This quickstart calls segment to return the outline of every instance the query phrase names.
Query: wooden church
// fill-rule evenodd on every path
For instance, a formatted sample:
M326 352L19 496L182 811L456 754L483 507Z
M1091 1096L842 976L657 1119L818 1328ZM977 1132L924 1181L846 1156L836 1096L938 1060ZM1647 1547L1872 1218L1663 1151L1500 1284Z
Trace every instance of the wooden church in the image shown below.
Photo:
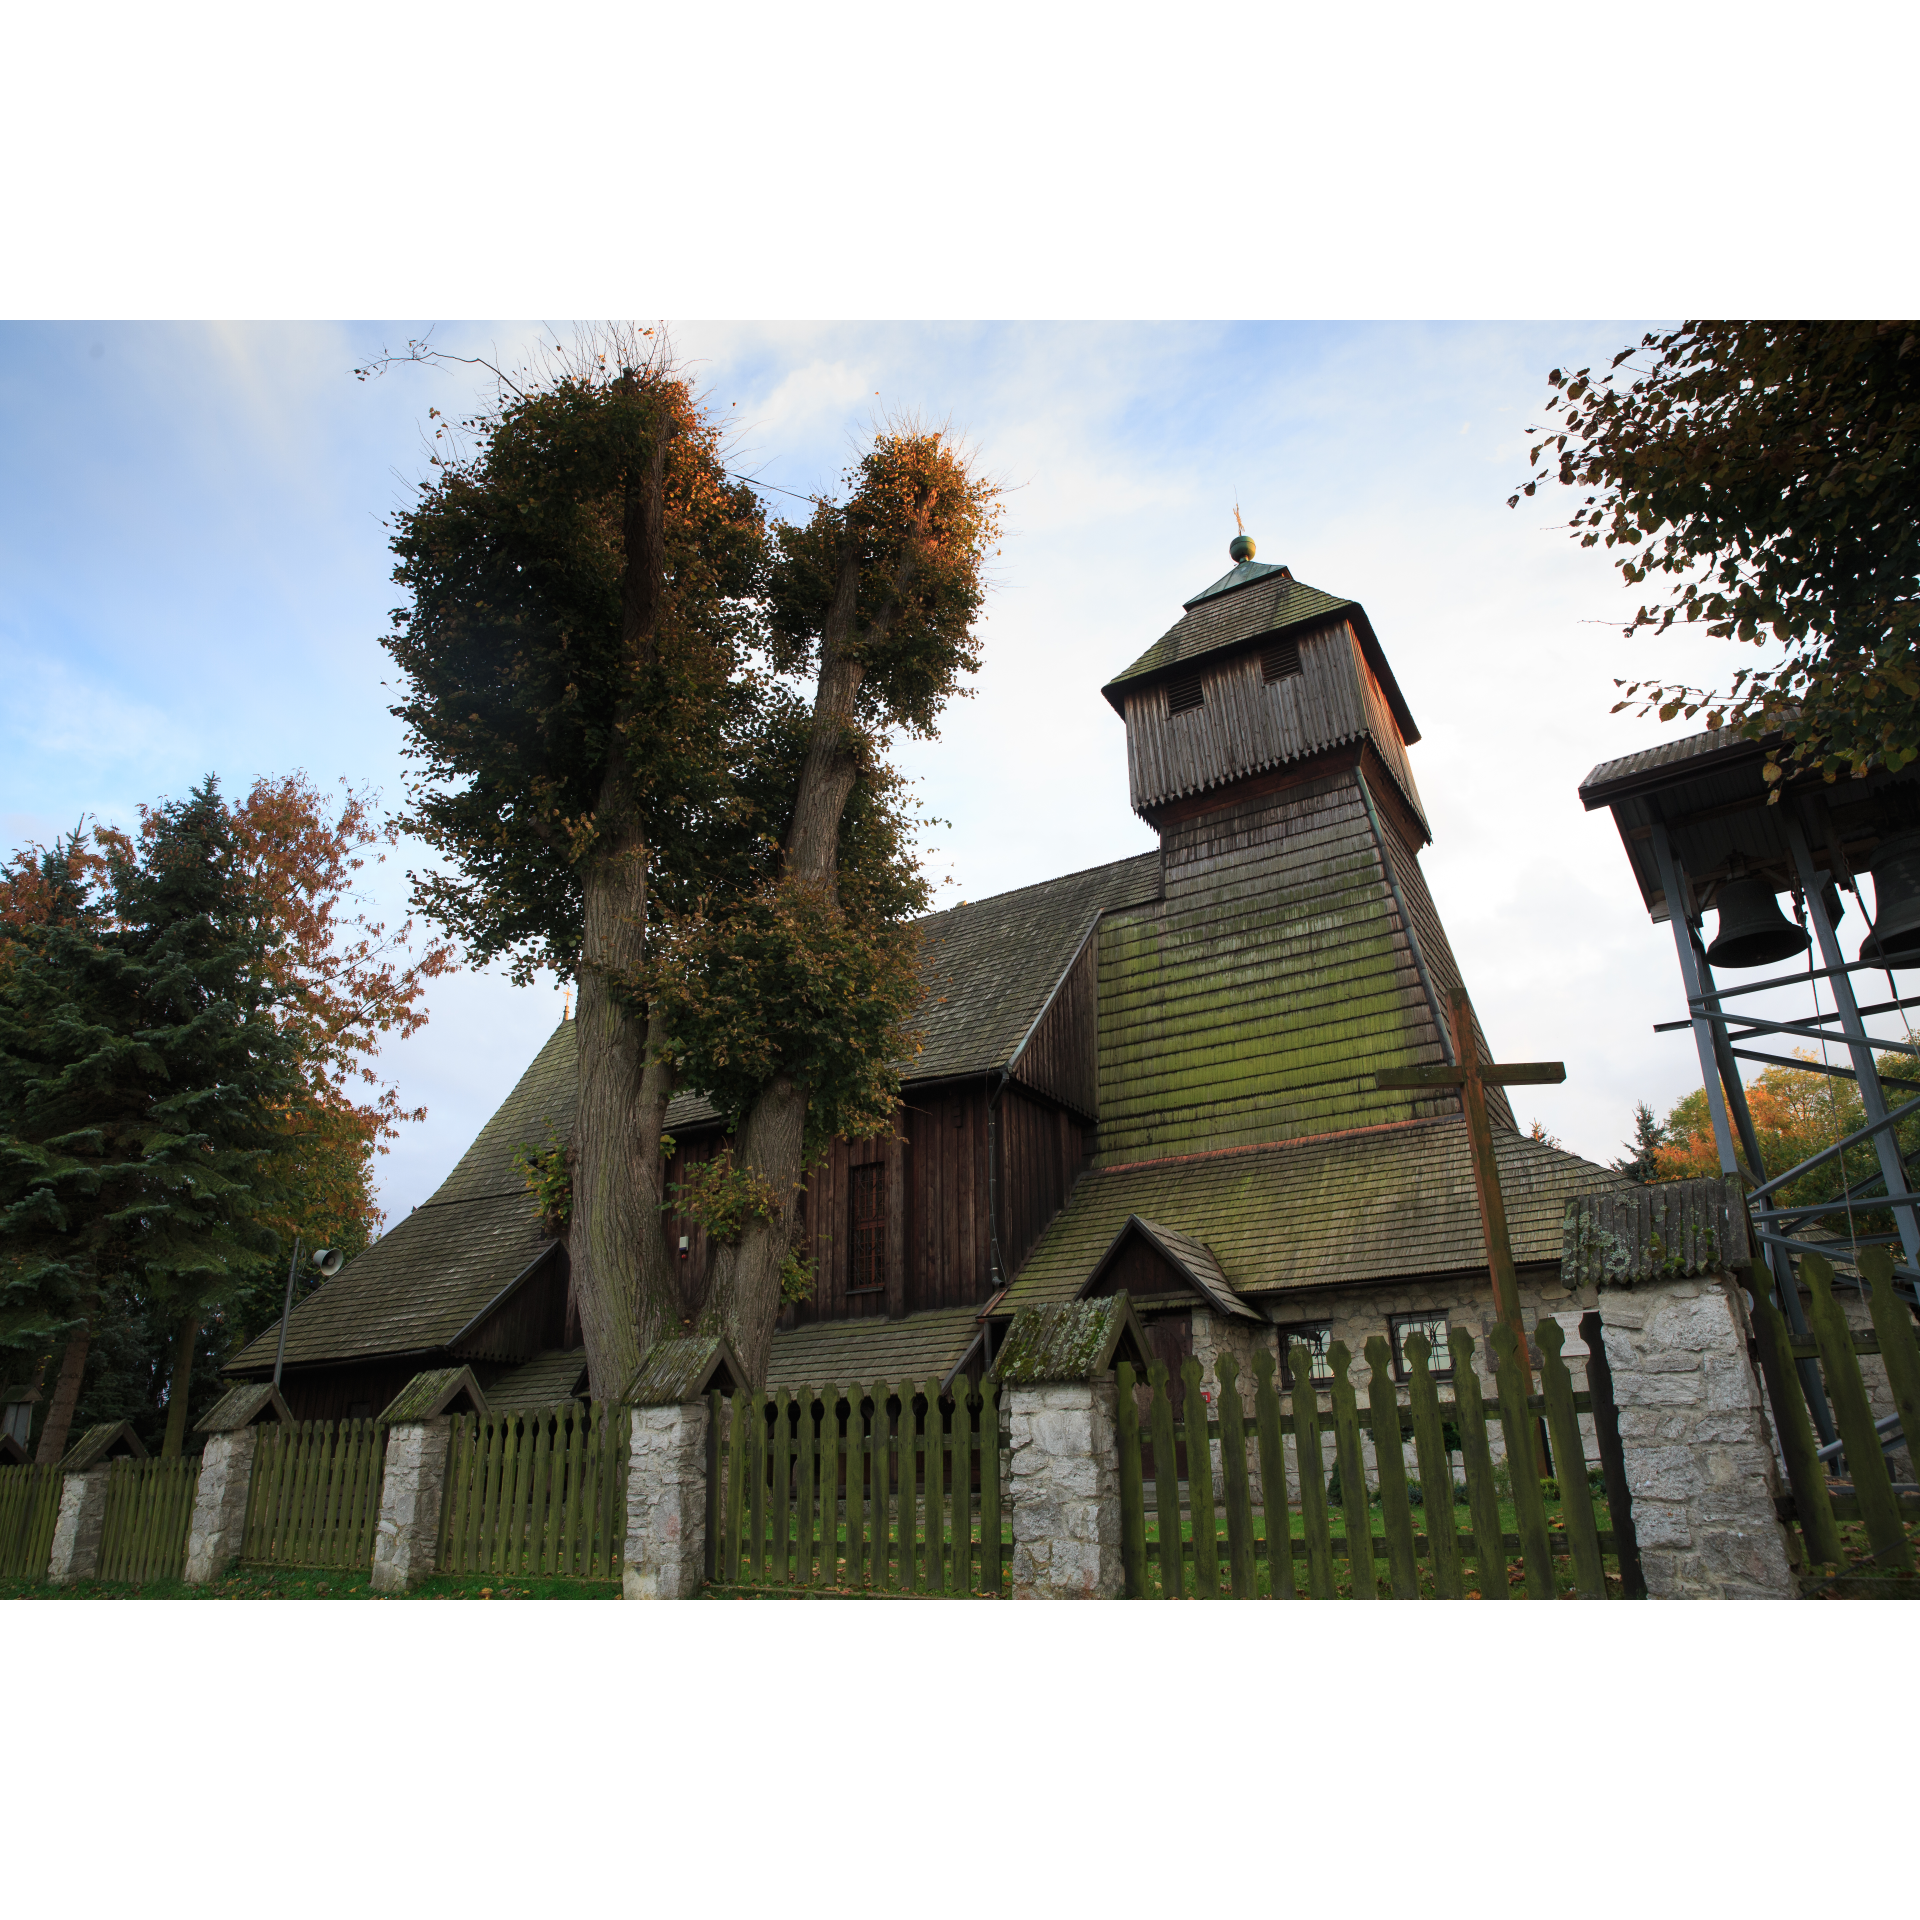
M1484 1350L1494 1308L1458 1094L1377 1090L1377 1071L1450 1060L1444 1005L1460 974L1418 859L1431 836L1408 754L1419 732L1364 609L1259 560L1243 534L1228 571L1189 600L1172 626L1101 691L1127 729L1130 804L1159 834L1159 850L954 908L924 921L928 990L918 1055L891 1136L837 1144L804 1195L803 1234L818 1275L812 1300L787 1309L771 1350L773 1387L979 1373L1018 1305L1127 1289L1167 1358L1344 1340L1357 1356L1370 1334L1387 1334L1399 1370L1406 1332L1466 1325ZM514 1154L572 1123L575 1029L564 1020L439 1190L300 1307L287 1328L284 1392L297 1418L375 1413L421 1368L466 1363L496 1407L547 1405L586 1388L564 1245L542 1234ZM1520 1132L1497 1089L1489 1102L1527 1324L1543 1311L1574 1322L1583 1303L1560 1288L1561 1223L1567 1198L1622 1177ZM671 1106L672 1180L722 1144L718 1114L696 1094ZM705 1301L709 1248L691 1221L667 1221L689 1322ZM231 1373L264 1379L276 1357L272 1331L236 1357Z

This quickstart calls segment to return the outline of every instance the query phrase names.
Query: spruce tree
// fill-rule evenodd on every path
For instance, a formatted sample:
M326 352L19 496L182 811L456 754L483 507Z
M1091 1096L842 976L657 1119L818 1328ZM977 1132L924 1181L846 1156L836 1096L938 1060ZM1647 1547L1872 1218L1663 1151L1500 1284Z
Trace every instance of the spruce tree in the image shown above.
M109 836L104 885L77 884L41 926L12 930L0 981L0 1238L8 1265L0 1338L17 1347L88 1318L106 1289L128 1293L172 1330L165 1453L184 1446L193 1355L204 1314L273 1263L278 1241L261 1216L276 1200L270 1166L287 1108L302 1096L293 1036L274 1021L270 921L236 859L231 822L211 776L184 801L159 808L138 845Z

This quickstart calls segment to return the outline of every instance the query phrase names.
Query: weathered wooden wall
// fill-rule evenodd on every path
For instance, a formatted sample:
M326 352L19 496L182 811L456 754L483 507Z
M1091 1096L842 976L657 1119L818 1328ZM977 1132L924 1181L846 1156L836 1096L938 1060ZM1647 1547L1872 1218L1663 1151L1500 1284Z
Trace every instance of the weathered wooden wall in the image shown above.
M1003 1281L1013 1277L1089 1162L1089 1127L1073 1112L1027 1095L1018 1085L1008 1084L998 1101L1000 1248L1006 1266Z
M1089 1290L1091 1296L1102 1297L1125 1291L1135 1298L1148 1298L1168 1294L1181 1294L1192 1300L1195 1293L1191 1285L1154 1246L1134 1231L1118 1254Z
M565 1343L568 1269L565 1251L556 1246L540 1266L511 1296L448 1350L454 1362L519 1362Z
M1089 938L1011 1069L1011 1079L1091 1120L1098 1115L1098 1060L1097 1037L1098 985L1098 937Z

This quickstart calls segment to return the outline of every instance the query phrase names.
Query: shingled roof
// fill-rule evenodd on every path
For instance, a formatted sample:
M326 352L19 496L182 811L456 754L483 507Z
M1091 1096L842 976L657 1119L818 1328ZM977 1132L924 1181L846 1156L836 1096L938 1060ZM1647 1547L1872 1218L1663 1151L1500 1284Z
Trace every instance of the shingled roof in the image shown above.
M921 921L928 998L917 1020L924 1047L910 1068L911 1079L924 1080L988 1072L1006 1065L1020 1046L1101 913L1153 901L1159 892L1160 855L1153 851L954 908Z
M965 1307L924 1312L896 1320L874 1317L815 1323L773 1336L767 1382L771 1390L910 1381L917 1386L930 1377L942 1382L962 1362L981 1331L977 1308Z
M1084 1176L1021 1270L999 1310L1073 1297L1092 1274L1130 1216L1140 1215L1202 1242L1237 1295L1245 1296L1485 1268L1486 1258L1463 1119L1457 1114L1287 1142L1113 1167ZM1621 1188L1625 1177L1542 1142L1496 1128L1494 1138L1516 1263L1559 1261L1566 1201L1576 1194Z
M1124 696L1139 684L1204 657L1340 618L1350 621L1370 667L1386 696L1405 743L1412 744L1421 736L1363 608L1358 603L1295 580L1287 570L1247 562L1186 603L1181 619L1101 690L1116 712L1124 713Z

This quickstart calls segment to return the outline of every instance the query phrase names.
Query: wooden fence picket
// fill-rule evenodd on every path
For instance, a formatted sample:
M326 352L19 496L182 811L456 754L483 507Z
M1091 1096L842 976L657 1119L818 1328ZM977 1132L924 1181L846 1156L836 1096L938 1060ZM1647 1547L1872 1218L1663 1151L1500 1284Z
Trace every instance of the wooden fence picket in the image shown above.
M1801 1257L1801 1275L1810 1288L1809 1317L1819 1350L1827 1390L1872 1555L1881 1566L1912 1572L1913 1556L1854 1351L1852 1336L1833 1291L1833 1271L1827 1260L1809 1253Z
M1607 1598L1602 1556L1591 1501L1587 1496L1585 1454L1579 1428L1571 1376L1562 1355L1566 1332L1552 1316L1541 1316L1535 1333L1541 1356L1541 1372L1552 1450L1559 1476L1562 1511L1569 1543L1576 1591L1582 1598Z
M52 1537L57 1520L64 1477L55 1465L23 1464L0 1468L0 1578L44 1580L50 1560Z
M200 1463L194 1456L114 1461L110 1465L97 1575L104 1582L142 1585L158 1579L178 1579L182 1572Z
M1307 1560L1308 1592L1315 1599L1333 1599L1336 1594L1332 1555L1332 1540L1317 1392L1312 1374L1313 1354L1302 1344L1290 1348L1288 1365L1293 1381L1291 1396L1299 1493Z
M997 1598L1001 1594L1003 1571L1001 1496L1000 1413L997 1384L990 1378L982 1382L978 1434L978 1443L981 1481L981 1590Z
M1366 1341L1364 1351L1370 1369L1369 1396L1377 1480L1380 1492L1384 1539L1391 1589L1395 1599L1419 1598L1420 1587L1414 1529L1406 1472L1397 1392L1393 1376L1391 1352L1385 1337L1375 1334ZM1443 1515L1448 1530L1452 1528L1450 1507Z
M1261 1472L1270 1598L1287 1599L1296 1597L1295 1575L1290 1505L1288 1501L1282 1417L1276 1391L1274 1355L1262 1349L1254 1353L1255 1417Z
M1171 1400L1170 1372L1166 1361L1155 1359L1150 1365L1150 1427L1155 1463L1155 1499L1157 1522L1157 1555L1161 1596L1171 1599L1185 1598L1184 1556L1181 1532L1177 1447Z
M1184 1417L1188 1464L1188 1508L1196 1595L1205 1600L1219 1597L1217 1524L1213 1493L1207 1397L1198 1360L1190 1356L1182 1362L1181 1375L1184 1387Z
M1121 1549L1125 1598L1143 1598L1146 1594L1145 1504L1140 1451L1140 1432L1135 1370L1130 1362L1122 1361L1117 1366L1116 1426L1119 1455L1122 1519Z
M1349 1565L1352 1598L1378 1598L1368 1495L1355 1390L1349 1378L1351 1354L1343 1342L1333 1341L1327 1351L1332 1373L1331 1392L1336 1448L1336 1463L1341 1477L1344 1544Z
M1409 1365L1409 1393L1422 1495L1422 1511L1435 1594L1442 1599L1459 1599L1463 1592L1455 1515L1454 1484L1436 1386L1430 1371L1431 1342L1425 1333L1415 1330L1405 1337L1404 1348Z
M1497 1392L1510 1482L1522 1552L1527 1597L1547 1600L1556 1594L1542 1485L1536 1467L1536 1424L1529 1407L1519 1345L1510 1326L1498 1321L1489 1335L1495 1354Z
M1254 1523L1246 1453L1246 1437L1243 1410L1237 1386L1237 1363L1230 1351L1223 1351L1214 1362L1218 1386L1222 1489L1227 1518L1230 1590L1233 1599L1254 1599L1257 1594L1254 1542Z
M1455 1389L1454 1406L1468 1495L1480 1596L1485 1599L1508 1598L1505 1548L1487 1433L1484 1404L1472 1363L1476 1343L1464 1328L1453 1327L1449 1335Z
M1889 1248L1862 1249L1856 1264L1869 1290L1869 1307L1896 1412L1900 1416L1911 1460L1920 1457L1920 1355L1920 1344L1912 1314L1894 1291L1894 1258Z

